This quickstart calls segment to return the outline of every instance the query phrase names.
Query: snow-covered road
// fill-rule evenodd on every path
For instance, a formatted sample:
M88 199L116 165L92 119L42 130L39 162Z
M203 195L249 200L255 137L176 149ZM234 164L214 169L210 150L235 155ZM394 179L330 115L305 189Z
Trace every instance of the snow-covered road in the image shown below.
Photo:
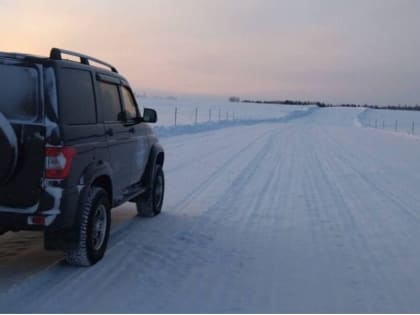
M115 220L108 252L103 261L93 267L80 269L67 266L60 262L61 254L44 252L39 234L27 233L7 234L0 239L0 312L11 312L280 312L321 313L420 312L420 162L420 139L412 136L359 127L354 124L359 110L332 108L312 111L305 116L288 122L231 127L207 132L165 138L167 190L163 213L157 218L143 219L135 217L133 204L125 204L113 214Z

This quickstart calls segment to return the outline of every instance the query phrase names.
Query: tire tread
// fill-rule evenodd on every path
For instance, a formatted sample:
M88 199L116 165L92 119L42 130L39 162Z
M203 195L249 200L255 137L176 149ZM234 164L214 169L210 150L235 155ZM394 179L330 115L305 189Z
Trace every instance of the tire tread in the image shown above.
M98 187L91 187L88 192L87 196L81 205L80 224L78 228L79 237L77 245L74 249L66 250L64 254L64 258L67 263L71 265L78 266L90 266L96 262L91 259L89 254L89 250L87 247L88 230L89 218L92 206L95 199L98 195L105 192L102 188Z

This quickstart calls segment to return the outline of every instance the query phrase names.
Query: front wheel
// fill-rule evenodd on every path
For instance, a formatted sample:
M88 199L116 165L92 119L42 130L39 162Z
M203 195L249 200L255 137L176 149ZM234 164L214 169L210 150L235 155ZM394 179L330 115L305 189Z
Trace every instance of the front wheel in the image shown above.
M111 219L110 214L110 205L107 193L104 189L97 187L91 187L87 193L84 201L82 202L79 217L79 224L76 228L78 240L76 247L65 251L65 259L68 264L79 266L90 266L102 259L105 253L110 231L110 223Z
M161 211L163 204L165 188L165 180L163 170L161 166L157 164L156 168L150 191L146 196L141 196L137 198L136 203L137 207L138 215L144 217L152 217L158 215Z

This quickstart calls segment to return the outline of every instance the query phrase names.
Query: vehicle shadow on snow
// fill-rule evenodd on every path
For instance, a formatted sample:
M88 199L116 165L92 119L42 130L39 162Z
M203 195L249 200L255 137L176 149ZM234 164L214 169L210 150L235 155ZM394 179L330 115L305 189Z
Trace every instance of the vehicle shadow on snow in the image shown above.
M138 290L148 290L152 287L163 285L167 279L163 277L168 269L173 270L173 259L182 265L184 270L190 264L194 264L199 257L190 257L191 253L183 248L212 241L211 239L205 240L199 235L191 235L191 228L197 218L195 216L172 213L168 210L153 218L142 218L134 215L135 207L127 203L113 215L116 224L113 228L107 252L104 258L95 265L88 268L67 265L62 258L62 253L56 253L37 268L33 268L33 260L38 260L42 255L49 256L48 252L42 250L42 240L41 235L35 235L34 243L27 243L25 247L32 247L36 252L27 255L22 263L29 271L25 277L17 277L6 286L3 282L3 277L0 286L0 309L8 313L22 312L34 306L36 297L33 292L40 294L52 294L53 297L68 296L76 286L83 290L88 290L89 286L94 284L98 277L116 277L112 285L118 285L119 280L118 275L129 267L131 273L139 282ZM147 266L157 265L162 272L150 277L150 271ZM5 272L13 273L12 263L8 263L3 268ZM80 305L76 305L70 310L76 310L88 301L81 298ZM61 306L53 304L49 306L54 310L59 311ZM44 305L39 310L47 311L48 306ZM16 241L19 235L15 234L14 238ZM4 252L0 248L0 256ZM16 303L22 300L26 303ZM72 285L62 286L66 283Z
M71 270L78 270L83 269L69 266L63 261L63 253L59 251L48 251L44 250L43 241L43 232L34 232L22 231L20 232L9 232L0 236L0 291L4 291L8 287L22 280L32 276L47 269L50 270L56 265ZM136 211L134 206L127 203L119 207L112 211L112 221L111 234L109 248L112 246L114 235L118 235L125 231L128 227L139 224L141 220L136 215Z
M33 292L38 291L52 290L56 284L58 289L62 283L79 283L86 282L87 286L99 274L108 274L124 261L133 265L138 277L146 277L149 271L143 266L162 261L160 259L175 258L181 259L186 252L170 250L174 244L188 246L191 242L202 241L202 239L191 239L189 230L195 218L191 216L187 216L163 211L159 216L152 218L142 218L135 215L134 206L129 204L125 204L113 214L114 223L107 252L104 258L95 265L87 268L70 266L65 263L61 252L48 252L43 250L42 233L31 233L22 242L22 246L27 254L17 255L15 259L7 260L1 263L0 302L0 309L8 313L20 312L36 301ZM11 248L23 235L16 233L6 241L0 240L0 257L4 256L6 244ZM15 260L20 260L20 267L16 269ZM61 292L56 294L65 294L71 287ZM27 301L23 304L14 303L14 301ZM3 277L9 274L9 280ZM169 265L163 263L163 267Z
M0 236L0 291L2 291L9 286L33 274L42 270L47 266L56 261L59 260L62 254L57 252L48 252L43 250L43 234L38 232L10 232Z
M159 216L152 218L142 218L137 216L134 204L126 203L113 211L111 233L107 252L103 260L99 262L94 266L87 268L74 267L65 263L62 252L58 251L45 251L43 247L43 234L39 232L27 232L7 233L0 237L0 281L0 291L6 295L0 297L0 310L7 299L7 290L19 288L19 294L23 299L27 291L33 291L34 287L42 286L50 282L58 282L89 274L110 264L121 255L112 249L122 243L126 246L133 246L133 250L147 252L150 245L148 240L153 239L153 243L163 245L168 243L167 238L173 236L161 234L161 228L168 225L185 226L186 230L191 223L188 217L173 214L163 211ZM178 232L176 228L175 236L182 237Z

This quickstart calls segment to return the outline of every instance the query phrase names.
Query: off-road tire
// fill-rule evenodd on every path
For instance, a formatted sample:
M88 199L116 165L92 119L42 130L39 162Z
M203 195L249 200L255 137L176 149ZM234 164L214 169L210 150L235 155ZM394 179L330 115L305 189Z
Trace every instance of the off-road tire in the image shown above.
M76 266L89 266L93 265L103 258L105 253L109 237L111 216L110 215L110 203L106 192L103 188L95 187L91 187L87 192L84 199L80 205L78 226L76 228L76 233L78 241L76 247L65 251L64 255L66 263ZM101 244L95 244L94 241L96 239L93 233L98 228L93 224L98 224L98 220L101 220L97 216L98 211L106 214L105 226L105 230ZM95 245L99 245L99 248L95 248Z
M155 174L152 181L150 190L148 193L137 198L136 203L138 215L142 217L154 217L160 213L163 205L165 186L165 181L163 169L160 165L156 166Z

